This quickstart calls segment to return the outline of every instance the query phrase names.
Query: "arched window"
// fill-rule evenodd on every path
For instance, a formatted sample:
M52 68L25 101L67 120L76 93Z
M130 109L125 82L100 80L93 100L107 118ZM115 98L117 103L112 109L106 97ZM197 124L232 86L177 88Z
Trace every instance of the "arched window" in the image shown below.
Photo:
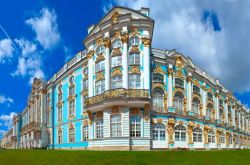
M111 89L121 88L122 86L122 76L114 76L116 77L112 77L111 80Z
M138 53L130 53L129 56L129 65L140 65L140 54Z
M141 119L140 115L132 115L134 116L130 116L130 137L141 137Z
M62 121L62 106L58 106L58 121Z
M223 132L220 136L220 143L223 143L221 144L225 143L225 136Z
M202 142L202 129L200 128L196 128L198 127L194 128L193 133L193 142Z
M213 100L213 95L209 92L208 91L207 96L209 100Z
M88 141L88 126L86 125L87 126L82 126L82 141Z
M215 134L213 130L212 130L208 132L208 143L215 143Z
M58 131L58 144L61 144L62 142L62 130L60 128Z
M194 98L192 102L192 106L194 114L197 115L199 114L199 107L200 101L196 98Z
M206 116L209 117L210 120L212 117L211 113L213 108L213 105L212 104L208 104L207 107Z
M163 83L164 81L164 76L161 74L153 74L153 82L158 82Z
M176 110L176 112L181 113L183 112L183 100L184 98L182 94L178 93L177 92L174 96L174 106Z
M58 102L62 101L62 86L61 83L58 87Z
M112 43L112 48L114 49L119 48L123 45L122 44L121 40L117 39Z
M220 115L220 119L222 123L224 119L224 114L223 109L220 109L219 111Z
M96 50L97 55L98 55L104 52L105 48L102 44L101 46L97 47Z
M122 64L122 56L115 56L111 58L111 66L114 67L121 66Z
M223 102L220 98L219 102L219 106L223 107Z
M158 123L154 125L153 128L153 140L160 141L165 140L165 135L166 137L165 132L166 134L166 129L165 125L161 123Z
M71 128L69 128L69 142L75 142L75 128L73 127Z
M115 115L111 115L110 126L111 124L111 137L120 137L122 136L122 132L121 129L122 131L121 124L121 114L113 114Z
M103 138L103 118L100 118L96 120L96 138L99 139Z
M153 106L156 107L164 107L163 103L164 99L164 92L160 89L155 89L153 95Z
M182 80L178 78L176 78L175 81L175 86L178 87L183 88L184 87L184 83L183 80Z
M186 140L186 129L183 125L179 125L175 127L175 141L180 141L185 142Z
M131 37L129 41L130 45L132 46L137 45L137 47L140 43L140 39L137 37Z
M193 85L193 93L198 94L199 96L200 92L200 88L195 85Z

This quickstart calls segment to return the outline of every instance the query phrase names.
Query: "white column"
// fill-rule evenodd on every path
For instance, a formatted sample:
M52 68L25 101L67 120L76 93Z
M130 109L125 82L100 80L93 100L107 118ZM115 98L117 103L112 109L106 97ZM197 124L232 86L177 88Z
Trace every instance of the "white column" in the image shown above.
M233 106L232 109L232 120L233 124L232 122L233 126L236 126L235 119L235 106Z
M90 54L88 61L88 93L89 97L92 97L94 95L93 91L94 89L94 85L92 84L94 84L93 80L94 70L94 63L93 58ZM91 55L91 52L90 53Z
M122 59L122 65L123 81L123 88L128 89L128 46L127 44L128 40L127 27L123 27L122 34L123 32L122 40L123 44Z
M217 91L215 96L216 96L215 100L215 104L216 116L216 120L219 120L220 119L219 112L219 91Z
M172 90L173 86L172 88L173 83L172 80L173 82L172 77L173 72L173 68L172 64L169 64L168 71L168 105L169 107L173 107L173 88Z
M105 35L104 43L105 49L105 90L109 90L110 88L110 45L109 32L106 32Z
M103 137L106 138L111 137L110 122L111 118L110 120L111 114L111 113L110 109L106 109L108 110L103 111Z
M146 37L144 43L143 41L144 47L144 67L143 65L144 69L144 89L150 89L150 74L151 76L150 71L150 42L148 37L146 40ZM149 92L150 94L150 91Z
M245 121L244 116L243 114L242 116L242 124L243 122L242 128L243 132L245 130L244 119Z
M239 110L238 117L239 129L241 129L241 117L240 112Z
M202 90L202 101L203 109L202 110L203 116L206 116L206 104L207 94L206 87L206 83L203 83Z
M225 112L225 120L224 118L225 123L228 123L228 105L226 100L224 108Z
M192 111L192 83L191 85L192 79L192 75L190 72L188 75L187 82L188 80L187 87L187 93L188 91L187 99L188 107L188 111Z

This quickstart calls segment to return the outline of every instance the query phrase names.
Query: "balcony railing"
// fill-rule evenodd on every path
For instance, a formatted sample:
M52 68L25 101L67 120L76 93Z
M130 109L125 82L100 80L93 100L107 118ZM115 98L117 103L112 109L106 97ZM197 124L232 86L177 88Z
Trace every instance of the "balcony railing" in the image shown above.
M42 125L40 123L36 122L30 122L30 123L22 127L21 131L22 133L27 131L30 130L35 129L33 128L38 128Z
M148 90L142 89L131 89L117 88L119 89L114 89L105 91L104 93L96 96L90 97L86 99L86 107L94 104L101 103L106 100L110 99L121 98L149 98L149 95Z

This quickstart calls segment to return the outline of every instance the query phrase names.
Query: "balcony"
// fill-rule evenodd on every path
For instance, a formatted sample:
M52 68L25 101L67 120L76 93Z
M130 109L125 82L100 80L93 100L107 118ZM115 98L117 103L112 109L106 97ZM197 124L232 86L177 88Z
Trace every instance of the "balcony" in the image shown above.
M87 98L85 103L87 111L88 110L95 108L97 106L105 106L103 105L109 106L123 104L121 105L128 104L138 104L142 103L143 106L147 101L147 104L150 100L150 98L148 90L142 89L131 89L117 88L119 89L114 89L108 90L99 95Z
M22 127L21 132L22 134L28 131L36 130L40 130L40 128L41 124L36 122L30 122L30 123Z

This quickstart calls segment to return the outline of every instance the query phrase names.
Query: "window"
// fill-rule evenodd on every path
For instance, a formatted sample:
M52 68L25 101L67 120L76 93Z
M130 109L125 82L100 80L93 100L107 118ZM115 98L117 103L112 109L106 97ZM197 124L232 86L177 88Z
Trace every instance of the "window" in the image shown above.
M185 142L186 140L186 128L183 126L179 125L175 127L175 141L180 141Z
M219 100L219 104L222 108L223 106L223 101L221 100Z
M123 45L122 44L121 40L117 40L119 39L115 40L112 44L112 48L114 49L115 48L119 48Z
M105 61L103 60L104 61L99 61L99 62L95 64L95 71L98 72L104 70L105 70Z
M70 100L69 103L69 115L70 117L75 115L75 101L74 100Z
M208 143L215 143L215 135L214 131L209 131L208 134Z
M73 127L74 128L70 128L69 131L69 142L75 142L75 128Z
M229 136L229 140L230 144L233 144L233 138L231 134Z
M62 142L62 130L60 130L62 129L58 130L58 143L61 144Z
M160 89L155 89L153 95L153 106L156 107L164 107L163 103L164 99L164 92Z
M47 123L50 124L50 111L47 111Z
M166 129L164 124L160 123L158 123L154 125L153 128L153 134L152 132L153 136L153 140L155 140L160 141L165 140L165 135L166 137L165 133Z
M62 85L59 85L58 90L58 102L62 101Z
M62 121L62 106L59 106L58 109L58 121Z
M201 128L194 128L193 133L193 142L202 142L202 132Z
M88 88L88 79L84 80L83 81L83 90Z
M131 74L130 76L129 74L129 88L134 89L139 89L140 87L140 75L135 74Z
M183 111L183 95L179 93L176 93L174 97L174 106L177 112L182 113Z
M83 73L84 75L88 75L88 67L86 67L83 69Z
M131 116L130 119L130 137L141 137L141 117L138 115L134 115L136 116Z
M98 95L104 92L105 88L105 80L99 80L101 81L97 81L95 87L96 85L96 92L95 90L96 94L97 95Z
M176 79L175 80L175 86L178 87L183 88L184 87L184 83L183 80L182 80L178 78Z
M164 76L161 74L154 74L153 77L153 82L158 82L163 83L164 81Z
M121 76L117 76L112 78L111 79L111 89L120 88L122 87L122 77Z
M213 100L213 95L209 92L208 91L207 96L209 100Z
M200 103L198 99L194 98L196 99L193 99L192 106L194 114L198 115L199 113L199 103Z
M112 67L121 66L122 64L122 56L114 56L116 57L112 57L111 61L111 65Z
M69 83L72 84L74 83L74 76L71 76L69 79Z
M88 126L82 126L82 141L88 141Z
M105 49L103 45L98 47L97 47L96 51L97 55L98 55L104 52Z
M103 119L101 118L102 119L97 119L96 122L96 138L99 139L103 138Z
M199 96L200 92L200 88L194 85L193 88L193 93L198 94Z
M224 134L221 134L220 137L220 143L225 143L225 138Z
M140 43L140 39L137 37L132 37L129 41L130 45L132 46L137 45L137 47Z
M129 56L129 65L140 65L140 54L138 53L130 53Z
M114 114L116 115L112 115L111 118L111 137L121 137L122 135L121 129L122 131L121 124L121 114Z
M210 120L212 116L211 114L213 107L213 105L209 104L207 107L207 112L206 116L209 117Z
M222 122L224 118L224 114L223 109L220 109L219 113L220 111L220 119Z

